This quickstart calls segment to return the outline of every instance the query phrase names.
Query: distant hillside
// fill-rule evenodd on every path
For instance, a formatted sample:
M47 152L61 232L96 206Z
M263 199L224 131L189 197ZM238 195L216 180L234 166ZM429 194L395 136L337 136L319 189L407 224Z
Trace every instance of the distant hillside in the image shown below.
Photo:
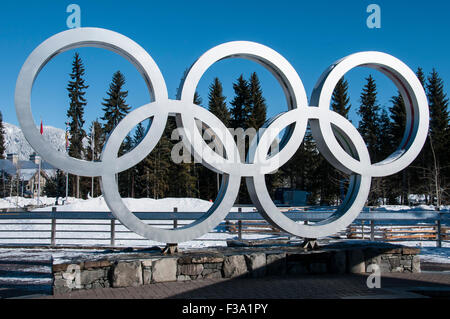
M20 160L28 160L30 155L34 152L32 148L26 140L20 128L12 124L6 123L4 121L5 136L5 140L6 154L13 153L18 153ZM56 149L60 151L65 151L65 131L61 129L48 126L44 126L44 136L49 143Z

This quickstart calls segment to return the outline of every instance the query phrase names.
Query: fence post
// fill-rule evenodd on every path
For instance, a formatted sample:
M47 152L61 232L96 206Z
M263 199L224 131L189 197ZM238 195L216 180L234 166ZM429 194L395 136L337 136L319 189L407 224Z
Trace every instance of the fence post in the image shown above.
M436 240L437 240L436 245L439 248L443 247L442 246L442 241L441 226L441 222L440 209L438 206L436 209L438 214L438 218L436 222L437 229Z
M178 225L178 219L175 218L173 221L173 228L176 229L177 229ZM174 213L177 213L178 212L178 208L176 207L174 207L173 210Z
M111 247L115 247L115 239L116 235L115 230L115 219L113 216L111 220L110 231L110 243Z
M57 208L56 207L52 207L52 211L51 228L51 247L55 247L56 243L56 219L55 214L57 210Z
M242 240L242 220L238 220L238 240ZM240 206L238 209L239 214L240 213L242 213L242 209Z
M361 237L363 241L365 239L364 230L365 221L363 219L361 222Z
M374 231L375 231L374 226L374 222L373 218L370 222L370 240L373 241L375 240L375 236Z

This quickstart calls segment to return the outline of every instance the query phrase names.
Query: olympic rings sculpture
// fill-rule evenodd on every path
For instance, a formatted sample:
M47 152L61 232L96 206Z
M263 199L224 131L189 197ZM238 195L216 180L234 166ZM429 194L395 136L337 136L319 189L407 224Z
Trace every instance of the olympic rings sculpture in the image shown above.
M334 63L322 74L312 93L310 105L300 77L288 61L274 50L257 43L241 41L222 44L206 52L192 65L185 78L177 100L169 99L165 81L155 62L145 50L129 38L112 31L96 28L78 28L54 35L36 48L27 59L21 70L16 84L15 99L16 113L24 135L33 148L50 164L71 174L89 177L101 177L101 184L104 197L114 216L125 226L143 237L163 243L179 243L197 238L210 231L222 221L230 211L238 194L241 178L245 178L252 201L260 212L273 226L296 236L308 238L318 238L331 235L348 226L359 214L367 200L372 178L395 174L408 166L418 155L425 142L428 130L429 116L427 99L421 84L412 70L396 57L380 52L362 52L350 55ZM142 75L149 89L152 101L130 112L111 133L103 150L100 162L90 162L73 158L52 148L39 133L32 115L31 106L31 95L34 82L41 69L54 57L60 53L80 47L95 47L107 49L119 54L135 65ZM176 115L177 124L184 134L183 142L194 157L210 169L223 175L222 183L217 199L209 210L199 219L187 226L173 230L153 227L146 224L129 211L119 194L115 174L134 166L144 159L157 144L163 133L168 117ZM244 162L232 155L237 153L234 140L223 123L207 110L193 103L195 90L203 74L216 62L227 58L242 58L254 61L268 69L276 78L284 90L289 110L268 121L265 129L259 132L258 143L252 143L250 154ZM405 101L407 121L403 140L397 151L382 162L372 163L365 143L356 128L345 118L330 110L330 102L335 86L345 73L358 66L363 66L378 70L394 82ZM281 213L270 198L264 177L286 163L295 153L302 143L308 122L320 152L334 167L351 176L349 189L342 205L330 218L314 224L306 225L297 223ZM139 123L146 119L151 119L150 127L140 144L127 154L118 158L118 150L126 135ZM201 121L211 128L223 143L226 156L221 156L205 144L195 121ZM270 154L270 146L274 137L270 132L279 134L284 130L279 153Z

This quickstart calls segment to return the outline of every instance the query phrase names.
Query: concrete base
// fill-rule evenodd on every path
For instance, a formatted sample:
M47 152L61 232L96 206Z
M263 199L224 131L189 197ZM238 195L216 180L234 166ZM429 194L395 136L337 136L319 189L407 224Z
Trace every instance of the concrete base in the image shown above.
M321 244L319 249L310 251L306 250L299 244L287 243L278 246L258 245L247 246L243 244L232 247L226 247L181 251L169 256L165 255L160 251L138 251L118 252L114 254L109 253L107 259L102 259L102 253L94 254L88 258L74 260L70 263L53 265L54 284L53 289L55 293L67 292L78 289L87 289L105 287L120 287L145 285L159 282L178 281L187 281L203 279L276 276L310 274L323 274L366 273L370 264L377 264L382 272L420 272L420 261L419 257L420 249L382 243L359 241L346 241L326 244Z

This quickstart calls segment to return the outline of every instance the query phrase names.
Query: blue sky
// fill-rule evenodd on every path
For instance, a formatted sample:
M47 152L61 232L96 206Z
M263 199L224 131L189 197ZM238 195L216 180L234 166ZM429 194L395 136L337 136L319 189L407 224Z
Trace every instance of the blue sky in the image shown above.
M271 47L287 58L300 75L309 96L320 74L333 62L354 52L369 50L383 51L401 59L414 70L420 65L427 74L435 67L446 84L446 92L450 81L450 43L448 39L450 2L441 0L415 1L356 0L338 1L234 1L136 1L92 0L3 2L0 14L0 109L6 122L17 124L14 106L14 92L16 79L22 65L33 49L50 36L67 29L66 22L68 15L66 8L71 2L81 6L81 23L83 27L100 27L113 30L129 37L146 49L157 63L165 78L170 97L174 98L182 74L199 56L212 47L228 41L243 40L256 41ZM87 94L86 127L94 119L102 116L101 103L105 96L113 73L119 69L126 75L129 94L128 102L133 109L149 102L149 96L141 75L126 61L113 53L100 49L84 48L79 50L87 71L86 82L90 87ZM67 86L74 50L55 57L42 71L35 84L32 105L36 123L42 118L45 125L63 128L68 106ZM287 108L281 88L269 72L253 62L234 59L217 63L204 76L197 89L206 105L208 87L217 75L223 83L228 103L233 97L232 84L241 73L248 77L254 70L260 75L270 117ZM388 79L375 71L359 68L348 73L352 109L351 119L355 122L359 119L355 112L359 104L359 95L368 75L372 73L377 81L380 105L390 107L389 98L396 93L396 89ZM370 29L366 26L367 6L376 2L381 8L381 29Z

